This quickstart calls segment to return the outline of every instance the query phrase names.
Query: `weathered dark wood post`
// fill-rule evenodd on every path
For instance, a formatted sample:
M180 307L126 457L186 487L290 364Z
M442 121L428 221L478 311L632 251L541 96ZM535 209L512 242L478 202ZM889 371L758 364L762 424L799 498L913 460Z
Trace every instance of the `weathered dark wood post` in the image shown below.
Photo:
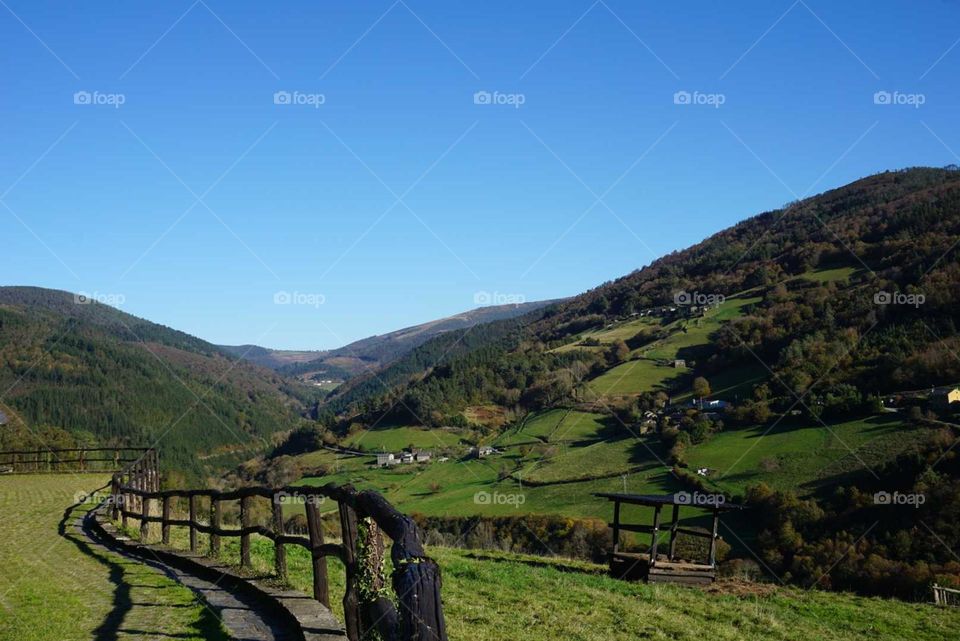
M167 496L162 496L162 522L161 524L162 542L165 546L170 544L170 524L169 524L171 513L171 497Z
M116 521L119 517L119 511L121 498L120 489L120 479L118 474L113 474L111 481L111 520Z
M619 550L620 526L620 516L621 504L619 500L615 500L614 502L613 533L613 554L615 555Z
M344 550L344 557L346 580L346 588L343 600L345 630L350 641L358 641L361 637L359 601L357 589L357 553L356 549L357 533L357 517L355 511L343 501L339 501L339 511L342 543Z
M251 508L252 496L243 496L240 501L240 514L241 528L245 530L251 525ZM240 559L242 568L248 568L251 566L250 549L250 534L245 532L241 536L241 550Z
M670 532L670 538L668 560L673 561L675 558L679 524L679 512L680 508L679 504L674 504L672 510L672 520Z
M329 609L330 606L327 564L326 557L319 552L324 544L324 535L316 495L307 496L306 509L306 515L312 555L313 575L313 597Z
M221 517L219 501L215 493L210 495L210 526L213 530L210 534L210 556L219 556L221 549L221 536L215 531L220 529L221 525Z
M147 542L150 532L150 522L146 519L150 514L150 509L152 501L146 497L142 497L141 506L141 512L140 535L141 541Z
M286 552L281 537L284 536L284 528L282 508L282 494L277 492L273 492L271 497L272 507L272 521L273 531L275 535L275 571L278 578L284 581L287 579L287 569Z
M719 512L718 508L713 510L712 532L710 540L709 565L716 568L716 553L718 534Z
M660 504L659 505L654 506L654 516L652 530L651 529L652 540L650 550L650 555L649 566L652 567L655 565L657 557L658 537L660 528L661 508Z
M189 497L189 520L190 524L189 529L189 540L190 550L193 554L198 552L198 541L196 525L197 523L199 509L198 508L199 497L192 494Z

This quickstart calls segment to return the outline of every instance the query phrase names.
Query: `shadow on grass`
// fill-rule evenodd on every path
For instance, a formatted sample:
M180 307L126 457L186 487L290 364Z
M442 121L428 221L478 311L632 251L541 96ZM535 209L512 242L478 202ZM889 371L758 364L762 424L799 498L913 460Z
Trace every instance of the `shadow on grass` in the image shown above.
M134 587L153 590L181 587L177 585L156 586L126 581L127 565L137 563L92 544L84 533L89 533L85 522L87 515L79 509L83 503L76 503L66 508L58 525L58 534L76 546L81 553L95 560L107 569L109 580L113 585L112 610L94 631L93 641L118 641L120 634L153 637L188 638L201 638L216 641L226 641L230 638L223 629L218 618L208 607L203 607L197 619L191 623L189 633L173 634L159 630L133 630L120 627L134 607L152 607L175 608L194 607L194 604L139 603L133 601L131 591ZM170 578L176 580L162 568L156 567Z

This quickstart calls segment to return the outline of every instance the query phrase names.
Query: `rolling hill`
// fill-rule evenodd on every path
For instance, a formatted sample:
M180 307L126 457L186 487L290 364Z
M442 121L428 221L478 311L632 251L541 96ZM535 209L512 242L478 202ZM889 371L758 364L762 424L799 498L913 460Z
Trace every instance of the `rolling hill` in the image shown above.
M321 407L316 431L367 451L394 449L403 441L444 454L449 462L377 470L364 457L305 454L304 469L323 469L322 480L346 480L382 490L393 502L439 519L512 515L607 516L592 494L599 491L672 492L683 488L721 493L753 504L762 516L736 526L738 553L761 560L772 571L798 582L917 598L931 580L960 581L960 567L949 551L960 542L947 514L960 514L960 464L953 446L960 431L958 410L906 391L960 383L960 254L960 171L950 166L885 172L745 220L699 243L581 295L520 316L434 337L373 375L359 375L334 391ZM875 492L896 492L926 495L927 503L909 512L874 505ZM522 504L477 504L477 492L524 495ZM468 446L493 443L501 451L485 460L469 459ZM838 556L856 542L857 553L843 557L842 570L824 578Z
M274 372L237 359L199 338L141 319L111 307L62 291L28 287L0 287L0 404L10 419L0 429L0 448L29 447L76 443L158 445L166 467L195 473L220 468L268 447L272 433L290 428L314 399L314 391L285 379Z

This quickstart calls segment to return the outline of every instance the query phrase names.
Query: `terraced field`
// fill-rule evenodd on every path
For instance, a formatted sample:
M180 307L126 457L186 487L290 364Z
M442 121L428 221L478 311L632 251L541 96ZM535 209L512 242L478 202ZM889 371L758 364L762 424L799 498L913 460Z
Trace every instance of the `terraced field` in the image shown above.
M76 500L76 495L102 486L108 479L85 475L24 475L0 477L0 639L23 641L72 641L175 638L180 639L227 639L226 635L213 612L201 604L192 592L156 570L114 554L88 546L85 537L73 531L72 520L91 505L84 505L65 513Z

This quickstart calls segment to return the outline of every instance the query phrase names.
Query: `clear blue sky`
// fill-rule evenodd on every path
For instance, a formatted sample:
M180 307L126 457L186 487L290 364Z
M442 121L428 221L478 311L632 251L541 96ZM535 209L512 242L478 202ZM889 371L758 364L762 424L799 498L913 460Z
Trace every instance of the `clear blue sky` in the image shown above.
M125 310L223 344L253 342L282 348L322 348L472 308L477 291L539 299L571 295L631 271L753 214L887 168L960 163L960 83L960 1L828 2L822 0L728 3L580 2L348 2L185 0L146 3L3 0L0 4L0 217L4 284L29 284L114 297ZM924 104L874 104L876 91L889 91L896 101ZM674 104L675 92L688 91L692 101L724 104ZM275 104L274 92L288 92L300 104ZM479 90L506 104L474 104ZM108 104L74 104L76 91ZM273 302L277 292L300 295L287 305Z

